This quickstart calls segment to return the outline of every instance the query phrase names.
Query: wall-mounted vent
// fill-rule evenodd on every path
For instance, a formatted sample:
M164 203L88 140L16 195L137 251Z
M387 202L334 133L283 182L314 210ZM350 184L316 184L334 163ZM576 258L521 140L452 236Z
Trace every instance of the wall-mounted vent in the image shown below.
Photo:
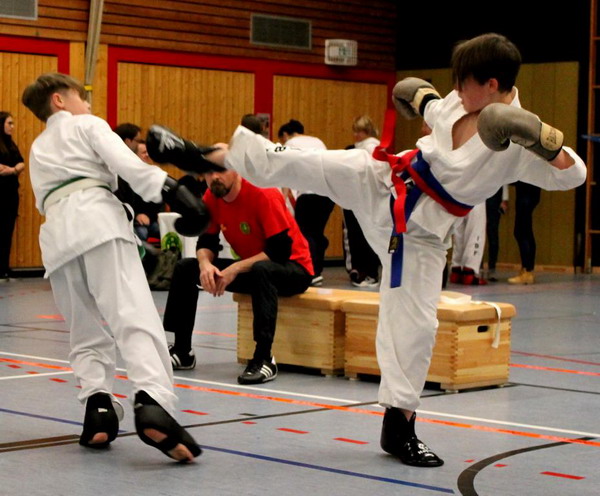
M300 49L312 49L311 36L311 21L285 17L252 14L251 19L251 44Z
M33 20L37 20L37 6L38 0L0 0L0 17L19 18Z

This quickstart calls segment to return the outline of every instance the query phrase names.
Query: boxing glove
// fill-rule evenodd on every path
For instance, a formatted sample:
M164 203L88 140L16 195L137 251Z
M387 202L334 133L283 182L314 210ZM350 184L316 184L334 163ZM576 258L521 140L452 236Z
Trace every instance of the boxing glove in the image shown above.
M160 125L152 125L148 131L146 141L147 151L151 159L158 163L170 163L187 172L204 173L211 171L222 171L226 169L207 160L204 156L218 149L219 148L200 146L179 136L169 129Z
M394 86L392 98L395 106L399 113L407 119L412 119L418 116L422 116L427 103L433 100L441 98L439 94L431 84L423 79L413 77L409 77L400 81Z
M480 113L478 120L478 132L482 140L487 147L495 151L502 151L508 147L510 141L520 145L548 161L552 160L557 157L562 148L564 136L562 132L542 122L538 116L524 109L501 103L494 103L486 106Z
M203 201L192 193L185 185L181 184L168 175L162 189L162 195L165 202L170 205L172 211L180 213L181 217L175 220L174 226L176 231L185 236L196 236L202 233L208 225L210 220L209 213Z

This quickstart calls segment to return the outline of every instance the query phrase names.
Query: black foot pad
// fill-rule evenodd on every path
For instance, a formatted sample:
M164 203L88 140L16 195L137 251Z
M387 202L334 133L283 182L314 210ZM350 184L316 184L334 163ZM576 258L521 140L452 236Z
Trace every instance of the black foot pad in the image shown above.
M83 446L95 449L105 449L117 437L119 425L119 419L112 403L110 395L106 393L96 393L88 398L86 405L86 411L84 421L83 431L80 437L79 444ZM94 436L99 433L106 433L108 437L107 441L102 443L91 443Z
M137 434L143 442L158 449L171 458L169 452L181 443L189 450L193 457L199 456L202 452L200 447L186 430L154 400L145 391L139 391L135 397L135 425ZM156 442L143 433L145 429L154 429L168 436L162 442Z

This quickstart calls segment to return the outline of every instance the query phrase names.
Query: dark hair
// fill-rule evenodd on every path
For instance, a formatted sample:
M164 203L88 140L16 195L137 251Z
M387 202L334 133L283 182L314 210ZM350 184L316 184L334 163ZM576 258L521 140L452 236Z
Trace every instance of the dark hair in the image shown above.
M4 155L17 148L17 146L13 140L11 135L4 132L4 125L9 117L13 117L11 113L4 110L0 110L0 153Z
M304 128L303 124L299 121L294 119L290 119L287 123L282 125L279 129L278 133L278 137L282 137L284 132L289 135L298 134L304 134Z
M452 56L452 75L454 84L461 84L471 75L480 85L493 78L498 81L500 92L507 92L511 90L518 74L521 62L521 56L517 47L504 36L494 33L487 33L466 41L459 42L454 48Z
M8 118L13 116L12 114L6 111L0 111L0 153L5 154L9 152L13 145L12 136L5 133L5 123Z
M114 131L124 142L126 138L127 139L132 140L141 132L141 127L131 123L124 123L117 126Z
M86 97L84 86L77 80L65 74L59 73L46 73L39 76L36 81L26 87L22 95L22 103L34 113L41 121L46 122L52 113L50 102L51 95L57 92L64 92L72 89L78 92L83 101Z
M258 117L253 114L245 114L242 118L241 125L246 128L257 134L262 134L262 125L261 121Z

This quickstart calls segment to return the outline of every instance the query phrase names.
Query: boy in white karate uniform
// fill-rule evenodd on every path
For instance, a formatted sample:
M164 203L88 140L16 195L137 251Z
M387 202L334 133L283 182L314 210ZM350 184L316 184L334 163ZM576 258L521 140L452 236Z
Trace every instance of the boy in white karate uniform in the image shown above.
M414 430L415 414L427 375L437 327L437 306L442 285L442 275L453 226L459 215L466 215L472 206L483 202L504 184L520 180L551 190L567 190L583 184L586 174L585 165L572 149L562 146L562 133L541 122L537 116L520 108L517 90L514 86L521 59L517 48L502 35L486 34L460 44L454 50L452 64L456 89L443 99L428 82L415 78L402 79L394 88L393 99L398 110L407 118L422 116L433 132L417 141L418 152L401 153L400 158L375 150L376 159L364 150L332 151L312 151L284 148L238 126L227 151L221 150L207 156L209 160L237 171L253 183L262 187L284 185L301 190L309 189L354 212L368 241L380 258L383 268L376 346L381 377L378 402L386 408L381 437L381 447L408 465L430 467L441 466L444 462L417 438Z
M172 417L176 400L172 385L172 370L164 331L143 270L132 228L123 205L112 192L117 188L117 174L122 177L147 201L168 201L184 215L179 227L190 221L201 229L208 221L201 202L158 167L149 167L132 152L102 119L91 115L83 86L71 77L56 72L41 76L24 90L22 101L47 127L35 140L30 151L30 175L38 209L46 218L40 233L43 262L50 280L56 303L69 327L71 347L70 359L74 373L81 387L78 398L87 406L80 444L92 448L105 448L115 439L123 409L112 394L117 347L126 364L128 378L134 384L136 429L141 439L178 461L190 461L202 451L193 439Z

